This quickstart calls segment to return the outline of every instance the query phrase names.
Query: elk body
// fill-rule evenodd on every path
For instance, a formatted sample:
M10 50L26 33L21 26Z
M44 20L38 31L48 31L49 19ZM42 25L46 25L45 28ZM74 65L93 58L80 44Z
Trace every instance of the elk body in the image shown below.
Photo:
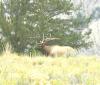
M48 43L45 41L44 40L41 44L42 49L44 50L46 55L51 56L74 56L76 54L76 50L69 46L65 46L53 45L50 46L46 44Z

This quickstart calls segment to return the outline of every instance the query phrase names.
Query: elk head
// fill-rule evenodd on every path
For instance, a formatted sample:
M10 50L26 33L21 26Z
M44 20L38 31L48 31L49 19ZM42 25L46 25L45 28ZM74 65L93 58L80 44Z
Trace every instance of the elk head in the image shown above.
M42 41L40 41L39 45L42 49L43 54L48 55L50 55L51 49L52 51L53 46L49 45L48 44L49 41L58 39L60 38L48 38L44 39L44 37Z

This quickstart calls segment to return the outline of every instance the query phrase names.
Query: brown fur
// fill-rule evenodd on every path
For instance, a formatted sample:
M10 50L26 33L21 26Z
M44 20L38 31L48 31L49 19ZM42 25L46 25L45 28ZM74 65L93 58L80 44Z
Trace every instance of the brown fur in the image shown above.
M57 45L49 46L45 45L44 44L43 49L49 56L73 56L75 53L75 49L71 48L73 47L67 46L61 46Z
M76 50L69 46L64 46L54 45L50 45L52 46L47 45L47 41L52 40L59 39L57 38L50 38L52 39L49 39L45 40L40 42L42 43L40 43L42 48L45 52L46 55L51 56L74 56L76 54Z

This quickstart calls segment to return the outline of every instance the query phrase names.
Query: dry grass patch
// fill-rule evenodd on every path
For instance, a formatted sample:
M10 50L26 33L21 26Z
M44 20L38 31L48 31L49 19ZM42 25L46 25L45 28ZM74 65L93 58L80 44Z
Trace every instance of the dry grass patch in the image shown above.
M95 57L95 56L88 57L84 56L76 57L68 57L70 58L62 57L56 57L56 58L40 56L31 57L25 56L19 56L15 54L8 53L6 53L1 56L0 57L0 85L49 85L77 85L99 85L100 83L100 59Z

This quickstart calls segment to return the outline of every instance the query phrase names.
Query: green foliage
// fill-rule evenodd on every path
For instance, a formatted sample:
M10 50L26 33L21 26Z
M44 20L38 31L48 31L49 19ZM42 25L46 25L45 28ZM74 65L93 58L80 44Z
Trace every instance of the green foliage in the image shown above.
M0 20L1 28L3 31L4 36L6 37L6 40L8 43L9 41L12 46L14 52L21 53L30 53L30 52L38 47L37 43L41 41L39 40L42 40L44 34L45 39L47 37L56 37L61 38L58 44L56 41L56 44L68 45L73 47L78 48L84 46L85 46L85 42L83 42L81 34L81 30L79 33L78 29L79 30L78 28L83 26L85 25L86 27L86 18L82 17L82 16L74 18L72 14L75 13L76 10L73 3L69 0L33 0L35 1L27 0L4 0L4 4L2 1L1 4L1 16ZM62 13L62 16L67 15L71 18L65 19L57 18L57 16L61 15ZM9 16L5 16L5 12L7 15ZM76 14L76 16L80 16L78 15ZM6 9L5 7L6 5ZM61 41L63 42L60 42Z

